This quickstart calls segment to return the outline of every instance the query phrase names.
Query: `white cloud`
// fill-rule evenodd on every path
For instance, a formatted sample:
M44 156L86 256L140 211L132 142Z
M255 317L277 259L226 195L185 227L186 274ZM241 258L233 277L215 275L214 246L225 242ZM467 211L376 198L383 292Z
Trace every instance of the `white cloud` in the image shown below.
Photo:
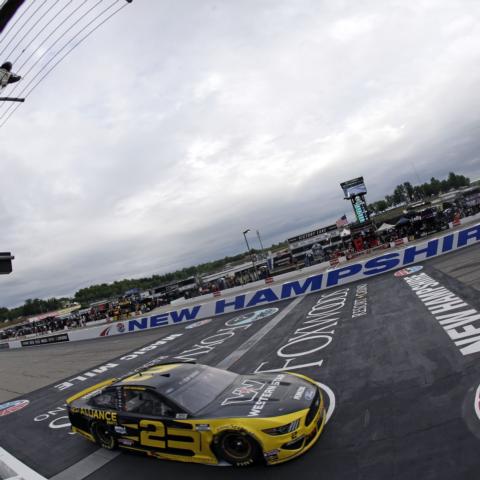
M186 164L192 168L210 168L213 174L214 169L209 162L228 146L228 142L214 139L205 139L201 138L195 140L187 149L187 153Z
M374 15L368 16L358 16L342 19L335 21L330 29L330 34L333 39L343 42L349 42L355 39L359 36L369 33L374 29L375 25L380 19Z
M206 99L207 97L220 91L223 84L224 83L221 75L215 72L208 75L196 85L194 87L194 97L197 101L201 101Z

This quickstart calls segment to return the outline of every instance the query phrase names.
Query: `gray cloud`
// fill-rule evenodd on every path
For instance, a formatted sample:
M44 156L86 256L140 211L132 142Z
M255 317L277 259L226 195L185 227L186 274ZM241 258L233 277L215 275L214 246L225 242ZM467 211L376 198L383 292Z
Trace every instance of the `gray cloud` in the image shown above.
M242 229L260 229L265 244L277 242L313 226L322 226L351 211L342 197L339 182L362 174L366 178L370 201L381 198L402 181L426 181L432 176L445 177L451 169L475 178L479 176L479 84L480 6L470 1L396 1L340 2L296 1L149 2L138 0L109 22L61 65L0 131L2 150L0 217L2 228L2 248L15 253L14 274L0 277L0 305L15 307L27 298L66 295L91 284L160 273L244 250Z

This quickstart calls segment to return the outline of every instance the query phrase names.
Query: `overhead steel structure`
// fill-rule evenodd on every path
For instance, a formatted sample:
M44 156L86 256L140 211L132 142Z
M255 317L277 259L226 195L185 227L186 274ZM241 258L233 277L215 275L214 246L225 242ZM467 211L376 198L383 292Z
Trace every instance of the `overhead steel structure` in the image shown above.
M15 14L20 7L21 7L25 0L6 0L1 7L0 12L0 35L8 23Z
M67 56L111 18L134 0L98 0L91 3L86 0L75 2L71 0L61 0L36 2L35 0L0 0L0 64L4 61L13 64L15 73L21 76L22 80L9 89L9 95L0 96L0 128L4 125L17 110L23 102Z

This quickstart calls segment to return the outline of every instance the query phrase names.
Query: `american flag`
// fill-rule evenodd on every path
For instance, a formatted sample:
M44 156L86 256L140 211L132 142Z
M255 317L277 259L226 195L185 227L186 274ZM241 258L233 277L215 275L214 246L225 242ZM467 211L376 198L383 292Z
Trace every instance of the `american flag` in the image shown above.
M347 219L346 214L345 214L337 220L336 223L337 228L343 227L344 226L349 224L347 223L349 223Z

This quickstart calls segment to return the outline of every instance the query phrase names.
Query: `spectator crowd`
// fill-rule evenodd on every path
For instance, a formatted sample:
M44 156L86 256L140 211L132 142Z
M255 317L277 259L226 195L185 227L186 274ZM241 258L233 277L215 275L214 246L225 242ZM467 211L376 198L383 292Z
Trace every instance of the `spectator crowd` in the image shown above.
M480 205L475 205L463 208L451 208L441 211L434 208L428 208L421 212L408 212L390 228L377 231L373 226L342 237L335 244L323 245L305 250L301 256L294 256L290 251L282 254L283 269L276 272L275 262L273 272L263 265L219 277L199 284L182 293L167 292L151 295L143 298L138 294L126 296L110 301L98 302L85 309L80 309L68 315L44 317L40 319L32 318L21 323L0 330L0 340L4 340L50 334L91 325L129 319L146 313L161 306L168 304L181 296L191 298L199 295L214 294L223 290L236 287L280 273L332 260L342 256L350 259L376 248L388 248L399 239L406 238L410 241L447 229L454 223L464 217L480 213Z

